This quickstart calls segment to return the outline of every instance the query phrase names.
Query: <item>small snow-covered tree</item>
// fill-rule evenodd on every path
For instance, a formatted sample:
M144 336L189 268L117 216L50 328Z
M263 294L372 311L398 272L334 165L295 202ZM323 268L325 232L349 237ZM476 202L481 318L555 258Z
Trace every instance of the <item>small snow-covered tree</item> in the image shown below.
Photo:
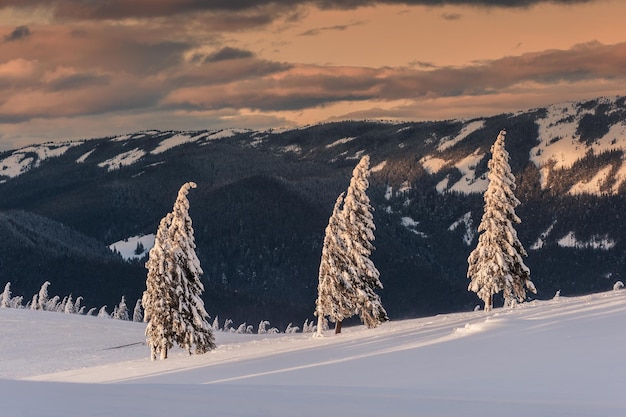
M75 313L74 308L74 303L72 297L72 295L70 294L65 301L65 302L63 306L63 312L67 314L71 314Z
M2 294L0 294L0 308L10 308L11 306L11 292L10 288L11 284L12 283L8 282L5 285L4 290Z
M515 213L515 208L521 203L514 194L515 182L509 163L509 156L504 144L506 132L502 129L491 149L492 156L488 164L488 187L484 194L484 213L478 229L480 235L477 246L470 254L468 258L469 265L467 275L470 280L468 290L475 292L484 303L486 312L493 307L493 294L503 291L506 307L526 300L526 289L536 294L536 289L530 278L530 271L521 258L527 254L517 236L513 223L520 224L521 220Z
M50 286L50 282L49 281L45 281L42 285L38 294L38 310L44 310L48 309L49 298L48 293L48 287Z
M101 307L97 315L97 317L104 318L111 318L111 317L107 311L107 306L105 305Z
M137 299L133 312L133 322L142 322L143 320L143 312L141 304L141 299Z
M115 307L114 312L112 316L115 319L128 321L129 319L129 314L127 305L125 301L125 296L122 296L120 303Z
M148 323L146 333L148 344L151 348L151 358L155 360L158 353L162 359L167 359L167 351L176 343L191 353L193 347L198 354L215 348L213 332L207 321L208 317L201 296L204 289L199 277L203 272L196 254L194 235L187 197L190 188L196 188L196 183L188 182L183 185L179 191L173 210L162 219L146 266L148 273L146 284L147 288L142 297L142 303L145 315L144 320Z
M345 240L348 244L348 252L352 264L351 275L351 284L354 288L355 296L356 312L367 327L372 328L388 320L387 314L378 295L375 290L384 288L379 278L380 274L370 257L375 248L373 244L375 227L372 214L373 208L366 193L369 186L369 155L364 155L353 171L352 178L345 197L342 211L346 228L346 235Z

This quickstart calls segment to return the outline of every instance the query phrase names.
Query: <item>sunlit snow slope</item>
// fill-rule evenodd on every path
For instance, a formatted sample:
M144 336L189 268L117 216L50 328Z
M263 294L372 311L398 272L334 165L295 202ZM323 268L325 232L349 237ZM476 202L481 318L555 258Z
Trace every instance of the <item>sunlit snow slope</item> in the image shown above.
M147 346L142 345L144 325L107 319L23 310L0 309L0 379L1 416L66 416L68 412L86 416L130 415L135 416L452 416L626 416L626 364L622 357L626 340L626 291L621 290L582 297L535 301L510 310L497 309L487 314L480 311L393 322L371 330L360 327L347 328L339 337L330 332L322 339L311 338L310 334L242 335L218 332L218 349L205 355L189 357L176 350L167 361L149 362Z

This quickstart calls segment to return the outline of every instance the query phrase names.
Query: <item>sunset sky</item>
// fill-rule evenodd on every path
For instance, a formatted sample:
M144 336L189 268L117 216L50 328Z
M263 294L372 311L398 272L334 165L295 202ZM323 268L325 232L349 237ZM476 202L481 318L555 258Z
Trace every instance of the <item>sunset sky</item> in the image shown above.
M626 0L278 0L0 0L0 151L51 140L101 137L150 129L174 130L287 127L341 119L430 120L472 117L528 109L562 101L626 94Z

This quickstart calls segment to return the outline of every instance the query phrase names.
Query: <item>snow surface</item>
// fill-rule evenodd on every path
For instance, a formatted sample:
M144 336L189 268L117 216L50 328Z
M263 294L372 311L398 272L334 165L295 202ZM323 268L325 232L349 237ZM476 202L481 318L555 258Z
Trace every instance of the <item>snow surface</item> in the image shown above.
M449 177L444 184L443 180L436 186L437 190L441 193L447 191L445 190L459 192L464 194L477 193L484 193L486 190L489 182L488 181L486 173L477 178L476 175L476 166L483 158L485 154L480 152L479 148L476 151L459 161L454 165L461 173L463 175L459 181L450 186L448 182Z
M557 222L556 219L538 238L533 244L530 248L532 250L537 250L542 248Z
M10 155L0 161L0 176L5 176L14 178L26 172L34 167L38 167L41 162L49 158L61 156L69 149L82 143L83 142L69 142L60 144L50 144L29 146L15 151ZM33 154L37 156L35 158Z
M371 172L373 173L381 171L384 169L387 163L387 161L385 160L370 169Z
M609 178L609 176L614 166L610 164L599 171L594 176L594 177L587 181L581 181L572 186L568 192L570 195L589 194L593 194L598 195L602 194L601 188L606 182Z
M448 230L453 231L457 229L463 223L465 227L465 233L463 239L464 243L468 246L472 244L477 232L473 226L473 221L471 216L471 212L467 212L460 218L451 225L449 226Z
M554 169L570 168L578 160L584 158L588 151L592 150L596 154L615 149L626 149L626 124L622 122L610 126L609 132L589 145L580 142L580 137L576 132L579 122L584 115L595 112L595 109L586 109L579 107L574 101L549 106L545 118L538 120L539 136L540 144L530 150L530 158L541 171L541 184L544 189L547 185L547 178L550 170L548 167L550 163L554 163ZM617 181L611 192L616 194L621 183L626 180L626 164L622 164L615 176ZM600 194L599 188L595 186L602 176L588 182L588 187L582 192ZM615 107L614 99L602 98L597 102ZM578 193L578 189L576 188L571 192ZM575 187L584 185L579 183Z
M218 349L204 355L188 356L181 350L173 350L168 360L150 362L148 348L143 344L145 324L92 317L28 310L0 309L0 358L0 396L2 416L65 417L69 412L84 416L316 416L460 416L469 417L586 416L619 417L626 415L626 397L622 394L626 379L626 361L622 360L626 337L623 327L626 316L626 291L622 290L573 298L561 296L551 301L533 301L514 308L451 314L387 323L373 330L362 326L345 328L339 337L328 331L323 338L312 338L310 334L246 335L217 332Z
M339 139L327 145L326 146L327 149L343 144L347 143L357 138L355 137L346 137Z
M438 147L438 151L441 152L450 148L460 142L467 137L472 133L483 128L485 124L485 120L476 120L464 125L458 135L452 138L448 137L443 137Z
M602 236L594 236L588 241L581 241L576 238L574 232L570 232L558 241L558 245L562 247L568 247L582 249L588 248L593 249L608 250L614 247L616 243L606 235Z
M419 222L407 216L408 217L402 217L401 220L401 224L406 228L419 236L426 238L427 236L426 234L422 232L417 230L417 226L419 225Z
M119 169L123 166L128 166L133 164L145 156L147 152L137 148L120 154L112 158L102 162L98 164L99 167L104 168L106 167L108 171L113 171Z
M138 236L134 236L114 243L109 245L109 249L113 251L117 250L123 258L127 260L136 259L140 259L144 257L154 245L155 241L155 234L147 234L149 235ZM135 253L138 243L141 243L145 250L140 254Z
M440 171L442 168L448 164L448 161L438 158L431 156L424 156L419 162L429 174L433 175Z
M209 135L206 132L198 135L192 136L185 134L176 134L160 142L158 146L149 153L153 154L159 154L178 146L188 143L195 142Z

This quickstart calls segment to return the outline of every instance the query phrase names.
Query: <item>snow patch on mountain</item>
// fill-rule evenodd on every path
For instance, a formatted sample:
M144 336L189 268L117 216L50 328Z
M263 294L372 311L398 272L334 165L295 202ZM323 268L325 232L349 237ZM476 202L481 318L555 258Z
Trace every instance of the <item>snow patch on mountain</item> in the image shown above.
M456 230L462 223L465 227L465 233L463 239L464 243L468 246L471 245L476 235L476 231L473 226L473 220L472 222L471 212L467 212L460 218L451 225L449 226L448 230L452 231Z
M123 166L128 166L133 164L139 160L146 155L146 152L140 149L136 148L118 155L112 158L102 162L98 164L99 167L104 168L106 167L109 172L119 169Z
M50 144L29 146L15 151L10 155L0 161L0 176L5 176L14 178L24 173L33 168L39 167L42 161L50 158L62 156L69 149L75 146L82 144L82 142L67 142L60 144Z
M227 138L243 133L250 132L250 130L246 129L224 129L208 134L206 137L207 140L214 140Z
M371 168L370 171L373 172L373 173L382 171L385 167L387 163L387 161L382 161L382 162Z
M209 134L206 132L193 136L186 134L176 134L160 142L159 146L158 146L149 153L153 154L159 154L178 146L188 143L194 142L199 140L207 136Z
M96 150L94 149L92 149L76 159L76 163L84 163L87 158Z
M419 225L419 222L414 220L410 217L406 216L401 218L401 222L402 226L403 226L412 232L418 235L418 236L426 238L427 236L426 234L422 232L417 230L417 226Z
M357 138L355 137L346 137L339 139L325 146L328 149L335 147L339 145L347 143Z
M487 175L483 174L476 178L476 167L486 154L480 153L480 149L477 149L474 153L462 159L454 165L462 174L462 178L454 184L448 188L448 191L456 191L464 194L477 193L482 193L487 190L488 182ZM444 184L440 182L442 191L445 191ZM448 186L447 182L445 185Z
M608 132L602 137L589 144L580 141L580 136L577 132L581 119L586 115L592 114L596 111L596 107L585 107L575 102L567 102L546 107L546 117L537 120L540 144L530 150L530 159L541 171L541 184L543 188L548 187L548 177L551 169L568 169L577 161L583 158L590 151L597 154L616 149L626 149L626 125L623 121L610 126ZM604 181L601 175L588 182L577 184L569 193L574 194L587 193L600 195L598 180L602 183L608 180L609 172L604 172ZM616 182L611 192L616 193L619 187L626 179L626 167L623 163L615 176ZM598 104L612 107L608 114L616 111L615 99L599 98Z
M572 186L568 192L570 195L593 194L598 195L602 194L601 189L609 179L609 175L613 169L613 165L609 165L597 172L595 176L587 181L581 181Z
M547 239L548 238L557 222L556 219L538 238L531 246L530 249L533 250L537 250L543 248Z
M590 240L586 241L581 241L577 239L574 232L570 232L558 241L558 245L562 247L566 247L580 249L591 249L608 250L612 248L616 245L616 242L608 237L608 235L600 236L593 236Z
M443 159L434 157L429 155L421 158L419 162L428 173L432 175L437 173L444 167L449 163Z
M302 153L302 149L299 145L293 144L292 145L288 145L283 147L278 148L279 151L283 153L291 153L300 154Z
M154 246L155 240L155 234L147 234L149 235L135 236L116 242L108 246L110 250L114 252L117 251L125 260L140 259L149 253L150 249Z
M442 138L440 143L438 147L438 151L441 152L446 150L454 146L466 138L472 133L483 128L485 124L485 120L476 120L464 125L459 134L454 137L446 137Z

